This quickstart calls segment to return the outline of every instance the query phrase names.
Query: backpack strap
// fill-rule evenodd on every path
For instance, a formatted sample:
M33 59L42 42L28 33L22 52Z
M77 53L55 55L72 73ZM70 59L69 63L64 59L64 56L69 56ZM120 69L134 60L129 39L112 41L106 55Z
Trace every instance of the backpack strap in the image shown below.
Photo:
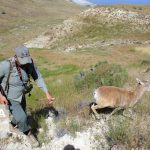
M4 94L3 89L0 83L0 91L2 95Z
M13 68L12 63L11 65L11 60L8 60L10 64L9 71L9 72L6 83L5 88L5 92L6 90L8 95L9 87L9 82L11 71Z

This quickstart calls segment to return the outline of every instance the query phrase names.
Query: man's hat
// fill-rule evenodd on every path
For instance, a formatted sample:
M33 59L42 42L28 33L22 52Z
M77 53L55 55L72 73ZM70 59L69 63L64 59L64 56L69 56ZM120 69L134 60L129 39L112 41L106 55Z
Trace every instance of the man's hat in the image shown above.
M25 64L32 63L32 58L31 60L30 54L28 48L23 45L21 45L15 48L16 53L16 57L17 56L20 63L20 64L24 65Z

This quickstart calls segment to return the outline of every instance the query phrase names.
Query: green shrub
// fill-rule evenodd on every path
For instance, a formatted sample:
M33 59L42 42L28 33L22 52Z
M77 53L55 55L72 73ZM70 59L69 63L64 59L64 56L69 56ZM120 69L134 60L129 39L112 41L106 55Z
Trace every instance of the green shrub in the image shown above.
M147 141L145 145L145 149L148 149L146 150L150 149L150 139L147 139Z
M141 64L144 65L150 65L150 60L142 60Z
M140 10L142 10L142 7L137 8Z
M78 75L75 81L75 86L77 90L93 88L101 86L101 85L118 86L120 87L124 85L124 84L127 80L128 75L127 74L126 70L119 65L114 64L110 64L106 62L100 62L94 66L94 70L89 71L85 72L80 72L80 73L79 77Z
M137 51L133 48L129 49L130 52L135 52Z
M120 116L116 117L112 117L114 118L110 120L109 125L109 131L107 136L110 145L123 145L127 148L125 149L137 149L141 150L143 149L148 150L150 147L150 142L149 138L150 132L149 128L150 122L145 119L146 116L142 117L137 117L132 120L131 120L128 118Z
M137 115L150 115L150 95L148 91L147 93L145 93L141 101L134 107L134 111L137 113L139 114Z
M121 118L121 119L118 118L117 120L117 118L109 124L110 129L108 133L108 136L110 140L111 143L112 141L111 145L112 143L115 144L123 144L123 145L127 143L128 141L128 136L130 125L129 121L126 120Z

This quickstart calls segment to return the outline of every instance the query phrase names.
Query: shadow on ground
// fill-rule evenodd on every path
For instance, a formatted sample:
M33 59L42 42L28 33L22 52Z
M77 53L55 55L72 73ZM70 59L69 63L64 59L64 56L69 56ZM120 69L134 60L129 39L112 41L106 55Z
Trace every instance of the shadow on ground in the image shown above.
M57 111L53 106L47 107L49 106L42 108L35 111L30 112L30 114L28 114L28 122L30 125L32 129L33 134L34 134L36 137L38 133L38 129L41 128L40 121L41 118L44 118L45 119L49 117L58 117L59 115L58 109Z

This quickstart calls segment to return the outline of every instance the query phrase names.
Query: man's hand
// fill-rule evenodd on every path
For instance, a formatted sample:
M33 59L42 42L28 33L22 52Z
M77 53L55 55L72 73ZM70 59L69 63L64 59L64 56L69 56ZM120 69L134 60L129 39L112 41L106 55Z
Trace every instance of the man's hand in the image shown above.
M53 98L47 91L46 96L48 100L48 103L51 104L54 102L52 101L56 98Z
M0 104L4 104L7 105L8 103L7 99L2 95L0 93Z

